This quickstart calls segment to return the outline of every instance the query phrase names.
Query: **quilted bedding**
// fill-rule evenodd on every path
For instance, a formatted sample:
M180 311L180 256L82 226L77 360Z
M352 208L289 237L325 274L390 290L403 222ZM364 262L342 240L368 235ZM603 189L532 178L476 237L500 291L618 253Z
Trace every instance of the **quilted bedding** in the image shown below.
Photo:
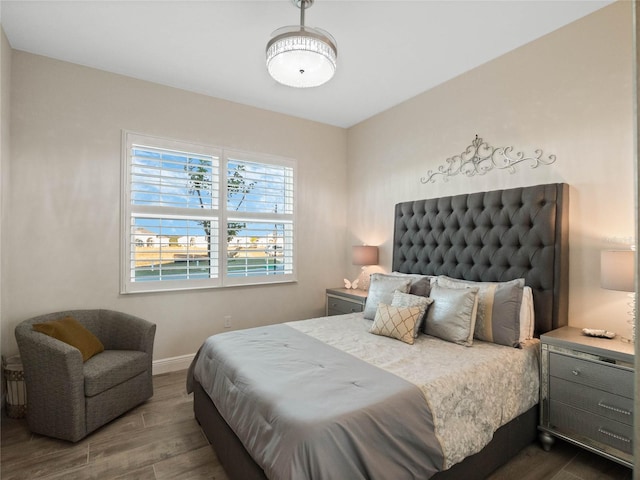
M422 335L412 345L367 333L370 323L358 313L289 323L215 335L205 341L192 365L193 378L202 385L223 417L270 480L296 479L427 478L478 451L491 440L494 431L538 402L538 362L536 341L521 350L478 341L470 348Z

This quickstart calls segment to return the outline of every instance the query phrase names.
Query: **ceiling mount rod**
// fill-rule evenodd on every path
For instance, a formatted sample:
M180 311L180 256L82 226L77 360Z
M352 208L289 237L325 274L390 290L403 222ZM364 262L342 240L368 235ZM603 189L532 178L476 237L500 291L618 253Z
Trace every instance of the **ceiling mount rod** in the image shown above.
M292 0L292 3L296 6L301 9L300 18L300 26L303 30L304 29L305 23L305 10L313 5L314 1L315 0Z

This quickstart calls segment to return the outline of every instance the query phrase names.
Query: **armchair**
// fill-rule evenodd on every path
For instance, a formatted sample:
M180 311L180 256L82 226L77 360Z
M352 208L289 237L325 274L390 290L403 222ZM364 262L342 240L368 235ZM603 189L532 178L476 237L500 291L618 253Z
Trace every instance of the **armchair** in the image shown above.
M93 431L153 396L152 371L152 357L156 325L140 318L119 311L101 310L73 310L47 314L23 321L15 327L15 333L23 365L27 395L27 422L32 432L75 442L83 438ZM83 362L80 351L68 344L33 330L33 324L62 319L71 316L97 337L105 347L104 351Z

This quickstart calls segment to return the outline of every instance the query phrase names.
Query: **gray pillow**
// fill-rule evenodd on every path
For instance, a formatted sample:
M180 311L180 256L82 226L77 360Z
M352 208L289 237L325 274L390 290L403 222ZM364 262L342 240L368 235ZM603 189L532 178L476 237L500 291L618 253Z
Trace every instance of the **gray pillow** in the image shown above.
M411 282L409 293L413 295L428 297L430 292L431 283L431 279L436 277L429 275L413 274L409 274L397 272L392 272L391 275L408 278L412 281Z
M427 297L415 295L408 293L403 293L396 290L393 295L393 299L391 305L395 307L412 307L416 306L420 308L420 314L418 320L415 325L414 334L414 338L417 338L419 332L425 317L426 312L429 306L433 303L433 299Z
M443 276L439 276L436 284L450 288L462 288L475 287L479 288L478 295L478 310L474 336L478 339L503 345L516 347L520 345L520 313L523 295L524 279L517 279L505 282L477 282L455 279Z
M461 289L453 289L444 287L436 283L431 287L431 297L434 303L428 308L425 326L425 333L458 344L468 346L472 346L477 308L478 287L472 287Z
M379 303L392 304L393 294L396 290L406 293L409 291L410 279L386 274L375 273L371 275L369 288L364 310L364 318L372 320L375 318L377 308Z

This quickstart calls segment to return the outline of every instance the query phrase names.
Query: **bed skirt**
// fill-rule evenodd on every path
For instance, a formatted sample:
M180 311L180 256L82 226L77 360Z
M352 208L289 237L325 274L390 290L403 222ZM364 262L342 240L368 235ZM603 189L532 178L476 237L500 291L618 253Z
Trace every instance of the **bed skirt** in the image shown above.
M454 480L462 478L470 480L483 480L492 472L515 456L522 449L535 441L537 436L538 414L539 409L537 405L497 430L491 442L480 452L467 458L449 469L433 476L431 480ZM215 451L230 480L267 480L263 470L255 463L233 431L218 412L210 398L198 382L194 380L194 411L195 417Z

